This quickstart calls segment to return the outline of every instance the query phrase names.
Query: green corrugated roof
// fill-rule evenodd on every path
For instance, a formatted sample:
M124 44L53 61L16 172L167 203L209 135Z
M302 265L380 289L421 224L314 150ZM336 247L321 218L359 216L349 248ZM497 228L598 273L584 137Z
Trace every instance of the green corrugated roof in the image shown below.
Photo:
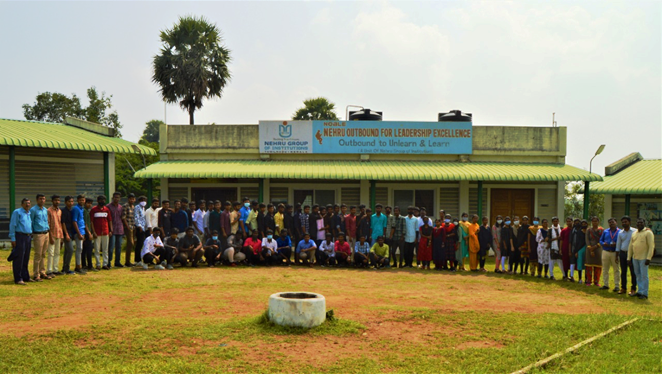
M136 153L131 146L136 145L145 155L156 155L156 151L152 148L140 145L118 138L114 138L105 136L79 128L64 124L20 120L0 119L0 146L11 146L90 151L126 153Z
M662 184L662 161L659 159L655 160L642 160L637 162L610 176L604 177L602 182L594 183L590 185L590 193L605 194L659 194L663 193Z
M144 178L252 178L297 179L373 180L392 181L457 181L461 180L484 181L600 181L601 176L565 164L532 164L520 163L456 162L412 161L326 161L304 160L300 161L222 160L208 160L206 161L160 161L136 172L134 176Z

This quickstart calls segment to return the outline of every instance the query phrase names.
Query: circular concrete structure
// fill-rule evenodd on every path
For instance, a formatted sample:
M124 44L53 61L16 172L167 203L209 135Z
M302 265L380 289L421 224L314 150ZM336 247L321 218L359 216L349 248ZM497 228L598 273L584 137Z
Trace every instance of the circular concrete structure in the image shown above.
M324 296L315 293L303 292L282 292L273 294L269 297L269 307L268 312L270 321L283 326L310 328L322 324L326 318L326 304Z

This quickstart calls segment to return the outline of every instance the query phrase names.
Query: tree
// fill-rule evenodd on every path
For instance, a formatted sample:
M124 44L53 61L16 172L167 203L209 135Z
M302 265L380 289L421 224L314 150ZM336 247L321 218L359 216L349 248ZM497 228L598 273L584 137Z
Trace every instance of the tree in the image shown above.
M335 112L335 104L323 97L318 97L304 100L304 107L297 109L293 116L293 120L339 120Z
M230 80L231 76L228 67L230 59L230 50L221 44L221 34L215 23L211 24L203 17L186 16L179 18L179 22L174 25L172 29L167 29L159 34L162 44L161 53L153 57L153 72L152 81L160 86L160 91L165 102L170 103L178 103L182 109L188 111L190 124L194 125L194 112L203 106L203 99L221 97L223 89Z
M141 139L149 143L159 143L159 135L160 125L165 123L163 121L154 119L147 122L146 125L147 125L143 132Z
M565 217L570 216L576 218L583 218L583 211L584 195L579 193L584 187L583 183L573 181L575 182L567 182L565 189L565 196L564 200L565 206L564 213ZM590 186L590 193L589 216L597 216L600 222L603 222L604 210L604 194L595 194L591 193L591 184Z
M112 108L112 95L107 97L105 92L99 94L94 86L87 90L87 96L89 100L89 107L82 107L79 99L74 93L70 98L63 94L46 92L37 95L36 101L33 105L25 104L22 107L24 111L24 117L28 120L42 121L60 123L64 123L67 116L70 116L82 119L115 129L115 137L121 137L120 129L122 125L119 120L119 117L116 111L109 112Z
M26 103L22 106L26 120L41 121L59 123L64 123L65 117L70 116L81 118L85 117L85 111L81 106L80 100L74 93L70 98L63 94L57 93L44 92L37 95L35 103L32 106Z

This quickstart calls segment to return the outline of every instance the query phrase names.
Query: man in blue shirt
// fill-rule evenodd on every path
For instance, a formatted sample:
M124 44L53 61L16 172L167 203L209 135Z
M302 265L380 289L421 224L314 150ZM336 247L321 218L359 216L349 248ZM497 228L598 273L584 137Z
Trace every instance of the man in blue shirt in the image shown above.
M250 200L247 196L242 198L243 203L242 207L239 211L240 215L239 222L239 232L236 234L242 238L246 238L250 231L247 222L249 214L251 210L251 205Z
M617 227L617 223L615 218L610 218L608 221L609 225L608 229L604 230L599 242L602 247L602 262L603 286L600 288L608 291L609 287L610 268L613 268L615 287L612 292L620 292L619 254L616 250L616 248L618 237L620 231Z
M13 267L14 282L19 285L27 285L24 283L31 281L28 270L31 246L30 242L32 230L32 223L30 217L30 211L31 203L29 199L23 198L21 202L22 207L15 210L11 216L9 230L9 235L12 246L12 251L7 260L13 261L12 269Z
M380 204L375 205L376 213L372 215L370 223L371 227L371 233L372 241L371 246L377 242L377 238L385 235L385 229L387 225L388 217L382 213L382 208L384 207Z
M85 202L85 195L77 195L77 202L78 204L73 207L72 212L72 222L74 230L76 237L71 239L76 241L75 242L76 247L75 258L76 265L75 272L83 275L87 273L82 268L83 240L86 233L85 230L85 223L84 218L85 210L84 206Z
M183 238L186 234L186 231L189 226L187 211L183 210L181 205L181 201L175 199L174 206L174 210L171 216L171 223L172 227L177 227L179 231L179 238Z
M46 270L44 262L48 250L49 242L48 208L44 207L46 197L42 194L36 194L36 203L38 204L30 209L30 218L32 222L32 237L34 245L33 278L36 281L42 281L42 279L51 279L51 277L46 274Z
M303 239L299 243L296 248L296 258L302 259L307 266L312 267L312 261L314 257L317 246L311 238L310 233L304 233Z

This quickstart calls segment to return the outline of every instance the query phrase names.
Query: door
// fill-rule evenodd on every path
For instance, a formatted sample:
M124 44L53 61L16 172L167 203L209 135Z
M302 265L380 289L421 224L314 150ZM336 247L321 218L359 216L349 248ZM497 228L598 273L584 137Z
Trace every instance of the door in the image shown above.
M491 189L491 207L490 211L491 215L490 222L493 224L497 215L508 216L512 217L516 215L521 216L527 216L532 219L534 212L534 189Z
M211 201L219 200L223 204L226 200L231 202L237 201L237 188L192 188L192 200L196 202L200 200Z
M398 206L401 210L401 214L406 214L408 206L425 207L427 211L427 215L430 215L434 210L434 190L393 190L393 198L394 206Z

